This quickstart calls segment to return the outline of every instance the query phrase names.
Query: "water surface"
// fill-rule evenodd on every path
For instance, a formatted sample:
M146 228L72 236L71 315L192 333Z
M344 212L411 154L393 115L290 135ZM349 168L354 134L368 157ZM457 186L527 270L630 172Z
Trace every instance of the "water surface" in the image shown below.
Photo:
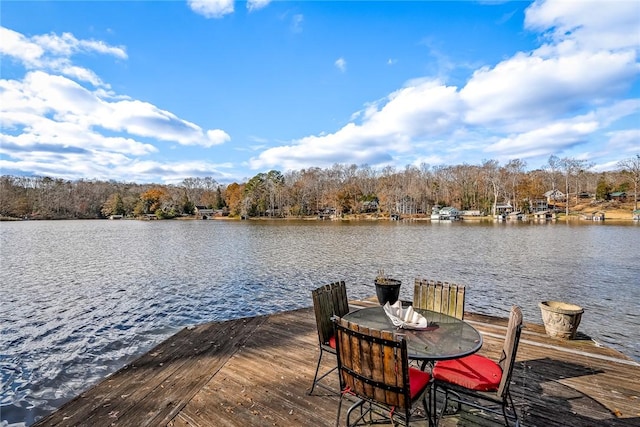
M460 283L467 286L466 310L506 317L512 304L521 305L526 322L540 322L539 301L557 299L584 306L585 312L579 331L640 361L640 264L638 256L640 225L632 223L551 222L547 223L418 222L252 221L93 221L0 222L0 287L2 294L0 313L0 423L30 424L185 326L311 306L311 289L336 280L346 280L350 299L374 296L373 280L379 268L403 282L401 297L411 299L414 278L418 276Z

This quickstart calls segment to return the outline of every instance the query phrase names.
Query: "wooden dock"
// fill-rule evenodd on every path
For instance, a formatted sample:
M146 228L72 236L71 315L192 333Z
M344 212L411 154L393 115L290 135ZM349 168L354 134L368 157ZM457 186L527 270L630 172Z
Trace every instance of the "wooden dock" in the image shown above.
M335 426L338 397L321 388L315 390L313 396L306 395L314 374L318 353L316 326L312 307L273 315L204 324L182 330L141 357L67 403L47 417L38 421L35 426L168 426L175 427L198 426ZM640 365L614 350L598 346L587 337L566 341L547 337L541 325L525 323L511 390L523 426L640 426ZM506 319L466 313L464 318L483 334L484 342L481 354L497 359L506 327ZM463 410L457 415L441 419L440 426L501 426L501 420ZM327 384L337 387L337 374L327 377ZM367 302L351 302L352 309Z

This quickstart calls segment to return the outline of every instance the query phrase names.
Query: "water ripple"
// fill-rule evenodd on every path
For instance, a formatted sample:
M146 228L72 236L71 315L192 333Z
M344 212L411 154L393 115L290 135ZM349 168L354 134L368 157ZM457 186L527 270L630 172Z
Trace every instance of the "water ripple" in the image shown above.
M467 310L506 317L511 304L522 305L526 321L541 322L537 302L548 299L568 300L586 307L581 331L640 360L640 268L631 249L640 239L640 226L567 227L562 225L442 224L390 222L366 223L315 222L133 221L0 222L2 261L0 285L3 290L3 306L0 312L0 385L0 423L30 424L187 325L267 314L311 305L310 290L330 281L346 280L350 299L373 296L372 280L379 268L403 281L401 296L411 300L413 279L419 276L467 284ZM627 298L612 298L612 291Z

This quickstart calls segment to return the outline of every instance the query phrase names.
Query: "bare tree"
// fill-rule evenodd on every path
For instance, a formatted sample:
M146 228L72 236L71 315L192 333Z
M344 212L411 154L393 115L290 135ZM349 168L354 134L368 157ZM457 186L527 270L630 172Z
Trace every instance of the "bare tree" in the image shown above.
M565 157L560 160L559 164L561 168L564 172L565 180L565 213L568 217L569 213L569 185L571 177L575 174L578 175L580 171L591 168L593 164L588 164L586 160L581 160L570 158ZM578 196L577 194L578 190L576 184L576 205L577 203Z
M525 161L518 159L511 159L505 166L505 170L508 176L509 186L509 197L513 204L515 210L520 210L519 202L518 191L519 184L523 176L526 165Z
M638 210L638 185L640 181L640 155L636 153L636 156L631 158L620 161L618 165L622 170L623 173L630 175L633 181L634 187L634 210Z
M548 160L548 162L545 168L548 171L550 178L552 190L556 190L556 184L558 172L561 168L561 162L559 158L555 155L551 155Z
M493 195L492 214L495 218L496 212L496 208L498 200L499 195L502 187L500 173L499 162L495 160L485 160L483 163L484 178L491 186Z

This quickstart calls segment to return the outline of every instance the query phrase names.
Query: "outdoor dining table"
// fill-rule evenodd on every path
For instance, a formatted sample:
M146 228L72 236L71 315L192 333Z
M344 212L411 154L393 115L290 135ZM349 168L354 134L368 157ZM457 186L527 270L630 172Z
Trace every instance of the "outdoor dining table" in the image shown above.
M481 334L472 326L464 321L448 315L428 310L414 309L426 318L428 327L421 329L401 329L396 327L386 314L382 306L375 306L355 310L343 316L344 319L363 327L404 334L407 343L408 355L409 359L417 360L421 362L423 369L429 363L441 360L455 359L475 353L482 347L483 340Z

